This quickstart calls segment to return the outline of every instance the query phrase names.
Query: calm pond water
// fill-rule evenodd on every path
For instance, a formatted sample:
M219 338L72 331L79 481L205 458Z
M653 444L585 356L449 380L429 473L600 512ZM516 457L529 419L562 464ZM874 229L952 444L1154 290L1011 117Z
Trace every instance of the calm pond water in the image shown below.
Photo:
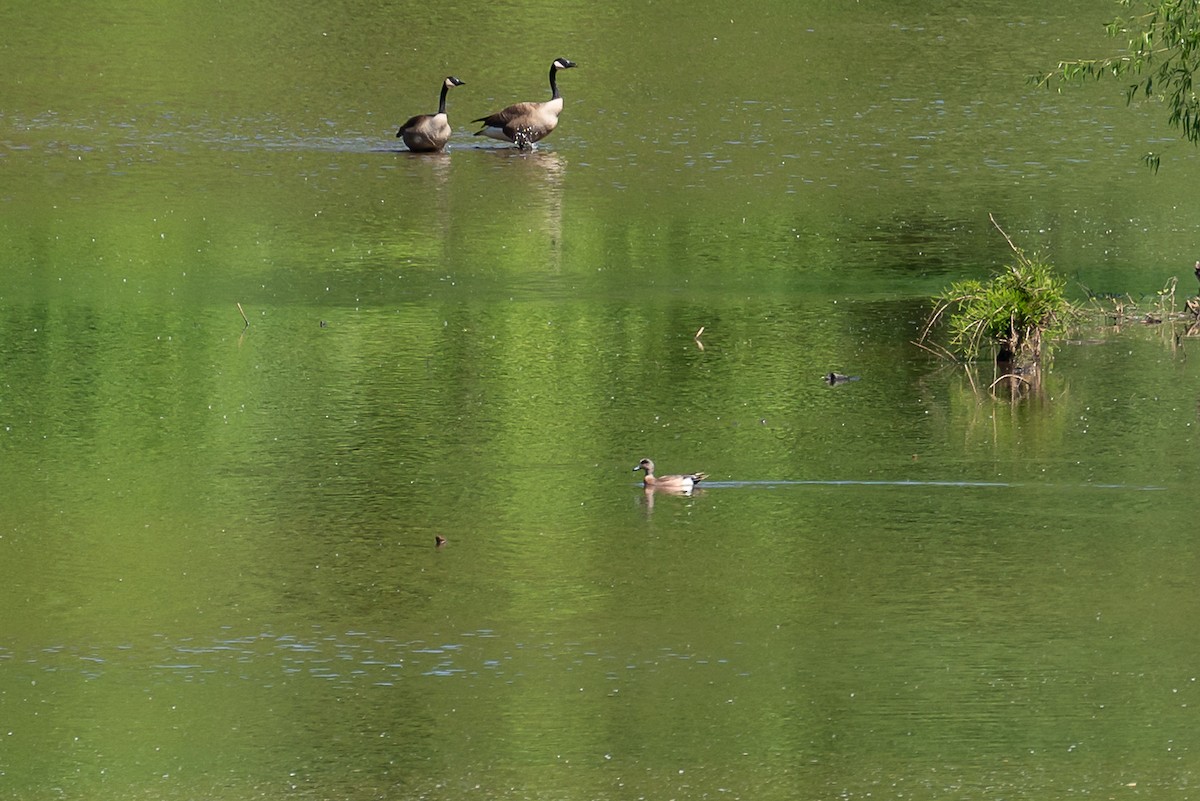
M1110 3L753 3L717 10L672 0L649 3L530 3L448 8L409 3L191 8L15 2L0 9L0 67L7 79L0 112L0 796L24 799L479 799L1194 798L1200 770L1195 514L1200 387L1193 340L1164 327L1085 328L1059 348L1040 397L997 401L914 346L930 295L957 278L987 276L1011 255L987 215L1070 277L1074 291L1128 293L1144 311L1172 276L1190 296L1200 221L1195 214L1197 155L1162 124L1162 107L1126 107L1117 86L1100 83L1057 94L1030 90L1024 77L1062 58L1110 51L1101 25L1120 10ZM559 129L531 154L472 137L469 121L517 100L546 98L546 68L559 55L580 63L558 80L567 102ZM405 117L434 110L445 74L466 81L448 100L455 133L446 155L411 156L393 136ZM630 469L648 455L665 471L707 471L711 486L691 497L645 497ZM1138 163L1149 148L1164 153L1158 176ZM862 379L830 388L820 378L834 369Z

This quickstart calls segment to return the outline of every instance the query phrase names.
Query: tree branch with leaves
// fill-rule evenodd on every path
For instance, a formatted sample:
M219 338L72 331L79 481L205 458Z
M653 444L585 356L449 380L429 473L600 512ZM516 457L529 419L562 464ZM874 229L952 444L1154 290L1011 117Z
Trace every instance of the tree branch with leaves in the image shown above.
M1064 84L1109 77L1127 82L1124 92L1128 104L1138 97L1159 99L1167 105L1169 124L1181 130L1184 140L1200 145L1200 100L1197 96L1193 81L1200 68L1200 0L1117 0L1122 7L1141 11L1115 20L1106 26L1107 34L1113 38L1126 37L1125 54L1105 58L1061 61L1055 70L1031 77L1031 83L1060 90ZM1156 172L1162 159L1158 153L1149 153L1142 158Z

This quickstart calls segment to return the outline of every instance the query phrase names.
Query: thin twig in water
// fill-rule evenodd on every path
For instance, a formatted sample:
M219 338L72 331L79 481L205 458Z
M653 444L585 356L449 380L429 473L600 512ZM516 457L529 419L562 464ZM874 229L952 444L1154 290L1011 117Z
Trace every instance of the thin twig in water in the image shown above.
M244 327L249 327L249 321L240 303L241 302L236 302L237 307L244 321Z
M965 374L971 386L972 392L977 395L978 393L978 387L975 380L974 372L970 365L963 364Z
M989 219L995 227L1007 241L1010 247L1017 256L1019 260L1024 261L1023 255L1019 248L1017 248L1009 236L1001 227L996 220L992 213L989 212Z
M1032 386L1032 382L1022 376L1011 373L1007 373L1002 375L992 382L988 389L990 391L999 383L1005 379L1011 378L1016 379Z
M911 343L939 358L948 360L952 362L957 362L957 359L952 352L938 343L932 343L932 346L919 339Z

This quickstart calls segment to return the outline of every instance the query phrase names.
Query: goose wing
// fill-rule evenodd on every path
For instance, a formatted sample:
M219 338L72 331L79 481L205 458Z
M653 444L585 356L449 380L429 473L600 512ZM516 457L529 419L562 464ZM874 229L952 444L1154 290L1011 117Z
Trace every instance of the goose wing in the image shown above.
M513 121L538 114L541 104L534 102L523 102L511 105L499 111L487 116L472 121L483 123L485 127L504 128Z
M410 118L400 126L396 136L400 137L407 131L416 128L434 115L422 114L420 115L416 115Z

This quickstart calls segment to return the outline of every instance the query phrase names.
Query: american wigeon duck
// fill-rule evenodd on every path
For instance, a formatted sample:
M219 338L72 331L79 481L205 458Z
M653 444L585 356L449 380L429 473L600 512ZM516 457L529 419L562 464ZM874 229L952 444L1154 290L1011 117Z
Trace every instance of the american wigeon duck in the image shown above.
M678 475L670 475L658 477L654 475L655 464L649 459L642 459L633 471L644 470L643 482L644 488L681 492L689 492L701 481L708 477L706 473L698 473Z
M511 105L495 113L472 121L482 123L483 127L475 135L482 135L495 139L514 143L522 149L532 148L534 144L548 135L556 128L564 103L556 82L557 70L575 68L577 64L565 58L557 58L552 62L549 72L549 82L552 95L550 100L543 102L522 102Z
M408 149L413 152L441 152L453 133L446 112L447 91L452 87L464 85L463 81L453 76L448 76L444 79L440 93L438 113L413 116L402 125L395 136L403 139Z

